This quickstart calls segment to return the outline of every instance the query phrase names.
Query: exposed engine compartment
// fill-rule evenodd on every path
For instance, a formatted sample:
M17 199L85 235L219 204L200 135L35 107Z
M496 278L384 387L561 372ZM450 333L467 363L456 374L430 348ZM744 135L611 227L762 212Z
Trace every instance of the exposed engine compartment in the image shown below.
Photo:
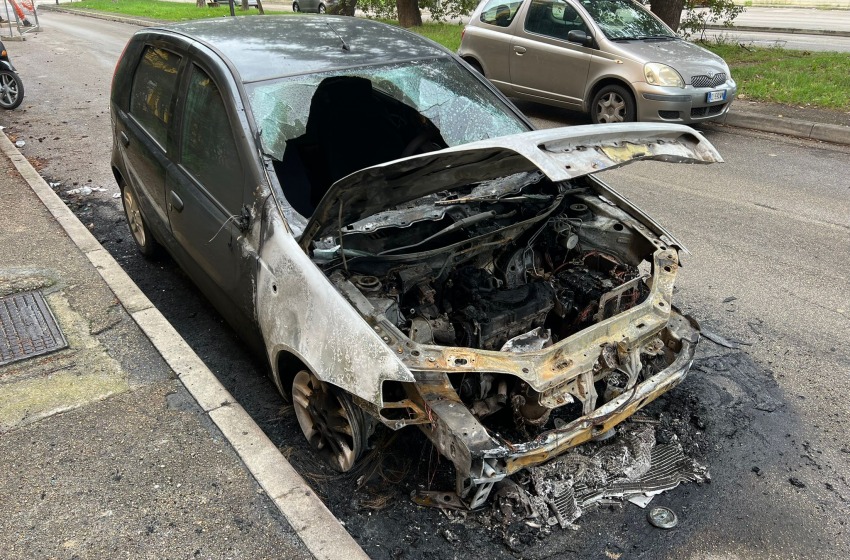
M476 185L464 191L439 193L415 201L408 206L381 213L343 228L341 237L317 242L316 256L323 257L325 271L338 281L349 281L373 306L414 343L519 353L540 350L642 302L648 294L647 271L639 265L649 259L660 243L630 216L578 180L575 184L552 184L538 173L524 173ZM539 393L517 378L476 372L451 378L455 389L476 417L485 418L503 409L512 410L516 427L526 430L531 426L542 428L548 423L553 405L542 401ZM616 352L611 350L598 368L599 401L595 393L569 410L575 418L635 384L637 375L623 375ZM558 406L568 405L575 400L563 400ZM652 352L638 359L650 360Z

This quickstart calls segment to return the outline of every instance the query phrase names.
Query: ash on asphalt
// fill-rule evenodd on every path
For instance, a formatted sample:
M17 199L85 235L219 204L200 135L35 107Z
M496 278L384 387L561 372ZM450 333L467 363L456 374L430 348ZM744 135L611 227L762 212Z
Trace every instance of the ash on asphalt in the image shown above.
M677 528L666 531L651 527L644 511L633 505L596 507L577 520L577 529L542 531L523 523L503 526L489 507L477 512L452 512L418 506L410 500L411 493L419 489L452 490L455 482L452 467L415 428L373 438L373 450L354 472L341 475L324 466L308 448L289 404L280 397L267 375L267 366L245 346L169 257L150 262L139 255L124 220L119 201L106 195L71 196L59 194L167 318L316 491L372 559L485 557L496 558L552 558L566 553L591 557L628 555L651 558L672 556L677 544L696 538L702 526L697 517L734 515L738 519L757 518L765 504L729 503L735 484L759 484L767 474L783 473L792 490L805 492L805 474L794 474L805 466L794 460L807 443L791 440L795 422L770 371L753 362L744 349L730 350L703 340L691 373L684 383L643 410L657 424L656 439L661 444L678 438L686 454L711 468L713 484L686 484L655 498L653 503L671 508L680 519Z

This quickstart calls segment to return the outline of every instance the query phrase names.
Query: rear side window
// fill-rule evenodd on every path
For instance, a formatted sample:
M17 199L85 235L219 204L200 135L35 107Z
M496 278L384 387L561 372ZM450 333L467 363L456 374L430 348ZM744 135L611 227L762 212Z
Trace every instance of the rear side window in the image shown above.
M589 29L575 8L563 2L548 0L533 0L528 12L525 23L525 28L527 32L543 35L557 39L568 40L568 32L574 30L588 33Z
M490 0L483 9L480 16L480 21L484 23L501 27L508 27L511 23L519 8L522 2L507 2L504 0Z
M217 200L226 210L234 214L238 213L242 200L242 189L244 178L235 140L224 103L215 82L200 68L193 66L191 79L185 104L182 139L182 164L213 198Z
M130 112L144 129L162 146L166 146L167 129L172 118L174 96L181 57L164 49L147 46L144 51L142 58L134 77L131 94Z

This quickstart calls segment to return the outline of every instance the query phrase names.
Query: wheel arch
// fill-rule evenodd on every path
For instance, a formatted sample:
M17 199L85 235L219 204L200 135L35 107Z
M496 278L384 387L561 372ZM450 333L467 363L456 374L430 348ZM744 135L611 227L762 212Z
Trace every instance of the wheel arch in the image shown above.
M308 365L307 362L294 352L285 348L279 348L272 362L272 378L278 389L286 398L290 398L292 383L297 373L302 370L310 371L314 375L316 375L315 370Z
M475 69L480 69L480 74L486 77L483 64L476 57L472 55L467 54L460 57L460 58Z
M589 113L591 112L591 103L598 92L603 88L609 85L616 85L624 88L630 93L635 104L636 112L637 110L638 100L637 93L630 83L616 76L607 76L599 79L589 88L584 100L584 112Z

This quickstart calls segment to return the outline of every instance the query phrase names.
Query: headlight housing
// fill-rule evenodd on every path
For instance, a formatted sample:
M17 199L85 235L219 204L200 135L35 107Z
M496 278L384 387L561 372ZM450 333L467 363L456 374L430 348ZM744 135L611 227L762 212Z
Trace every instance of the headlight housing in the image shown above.
M684 88L684 81L679 73L674 69L667 65L659 63L647 63L644 67L646 82L651 85Z

